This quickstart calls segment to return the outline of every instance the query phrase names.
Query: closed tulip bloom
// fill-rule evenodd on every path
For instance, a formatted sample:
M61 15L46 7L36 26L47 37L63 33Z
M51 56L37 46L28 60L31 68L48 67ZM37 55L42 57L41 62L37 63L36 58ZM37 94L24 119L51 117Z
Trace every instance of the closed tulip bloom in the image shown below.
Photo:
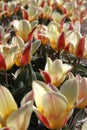
M27 129L29 125L31 115L32 111L33 101L33 96L31 96L31 93L30 93L26 94L29 96L28 97L26 100L26 96L23 98L21 107L19 108L18 108L16 103L13 97L10 92L6 87L2 86L0 86L0 130L8 130L6 129L11 130L27 130ZM26 101L28 102L25 102Z
M29 63L30 63L32 57L32 53L33 55L39 47L41 43L40 44L40 40L37 40L33 42L29 41L31 42L28 42L25 44L22 38L18 36L16 36L12 38L12 43L17 46L18 50L17 48L17 52L18 52L15 63L17 66L23 66Z
M27 20L19 20L21 21L17 20L15 20L12 22L12 26L13 25L16 32L16 35L21 37L26 43L28 39L28 34L30 33L32 29L31 30L31 25L29 21Z
M39 9L31 5L27 10L22 7L21 6L23 17L23 18L30 21L31 22L35 20L38 20L39 14Z
M78 89L78 85L75 79L69 81L67 81L62 88L61 91L58 91L58 89L50 84L46 85L44 82L38 81L33 81L32 88L33 86L34 97L36 105L36 108L34 105L34 110L39 119L40 119L47 128L51 129L55 129L64 127L64 126L67 122L68 118L69 119L73 112L73 108L76 100ZM69 88L68 94L67 92L68 96L66 96L66 92ZM74 89L73 90L73 91L70 90L74 87L72 86L75 85ZM67 87L68 85L68 89Z
M17 46L15 45L9 46L11 45L7 45L3 46L5 45L0 45L0 70L7 70L11 69L15 62L17 55ZM10 63L9 61L10 59Z
M85 77L81 77L80 75L76 75L75 78L77 81L79 85L78 89L79 87L78 91L79 90L78 92L77 101L76 107L79 108L83 108L87 106L87 78ZM71 72L69 75L70 78L73 78L74 76Z

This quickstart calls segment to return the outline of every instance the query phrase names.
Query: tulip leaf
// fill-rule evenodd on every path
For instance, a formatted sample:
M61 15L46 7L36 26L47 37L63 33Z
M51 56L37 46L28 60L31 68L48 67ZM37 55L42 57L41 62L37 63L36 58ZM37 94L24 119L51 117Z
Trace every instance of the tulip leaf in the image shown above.
M31 49L31 53L34 54L40 46L41 45L41 41L39 40L37 40L33 42L32 45Z
M31 22L31 27L32 29L39 23L37 22L39 21L35 20Z
M20 84L20 87L24 86L31 86L32 85L32 81L37 79L35 72L33 70L31 63L27 65L23 68L19 68L19 71L18 69L16 73L15 86L17 86L18 89ZM21 85L22 85L23 86L21 86Z
M26 130L27 129L30 122L30 120L32 112L33 102L31 101L26 104L22 106L24 107L21 107L10 115L6 122L7 124L7 126L15 128L17 130Z

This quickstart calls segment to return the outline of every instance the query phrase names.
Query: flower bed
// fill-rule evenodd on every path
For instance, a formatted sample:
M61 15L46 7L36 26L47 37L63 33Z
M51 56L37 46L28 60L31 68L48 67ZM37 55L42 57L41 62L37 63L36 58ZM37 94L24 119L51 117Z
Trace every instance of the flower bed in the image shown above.
M48 0L7 0L2 0L0 3L0 85L0 130L38 130L50 130L48 129L57 130L86 130L87 124L87 118L86 120L87 112L87 50L87 30L86 26L87 22L87 4L86 0Z

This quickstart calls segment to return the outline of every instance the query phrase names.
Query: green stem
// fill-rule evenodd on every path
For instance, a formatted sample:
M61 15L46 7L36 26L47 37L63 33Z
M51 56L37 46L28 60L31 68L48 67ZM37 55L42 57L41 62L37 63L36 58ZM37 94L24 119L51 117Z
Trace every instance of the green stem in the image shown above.
M5 76L6 86L8 89L8 79L7 72L5 70Z

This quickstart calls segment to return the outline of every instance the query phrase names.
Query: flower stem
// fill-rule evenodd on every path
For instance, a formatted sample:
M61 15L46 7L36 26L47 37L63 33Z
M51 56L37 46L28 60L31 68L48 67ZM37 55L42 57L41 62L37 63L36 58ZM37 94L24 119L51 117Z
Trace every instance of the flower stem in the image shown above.
M7 72L5 70L5 76L6 86L8 89L8 79Z

